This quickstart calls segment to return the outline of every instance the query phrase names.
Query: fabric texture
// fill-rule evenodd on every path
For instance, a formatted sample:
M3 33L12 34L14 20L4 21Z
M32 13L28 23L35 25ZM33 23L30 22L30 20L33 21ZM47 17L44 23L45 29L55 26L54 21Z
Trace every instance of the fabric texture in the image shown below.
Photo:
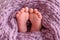
M0 0L0 40L60 40L60 0ZM18 32L17 23L15 16L16 12L21 9L21 8L26 7L26 6L30 8L36 8L41 12L43 17L42 21L42 25L45 27L43 28L42 29L40 32L31 32L33 33L29 32L25 33Z

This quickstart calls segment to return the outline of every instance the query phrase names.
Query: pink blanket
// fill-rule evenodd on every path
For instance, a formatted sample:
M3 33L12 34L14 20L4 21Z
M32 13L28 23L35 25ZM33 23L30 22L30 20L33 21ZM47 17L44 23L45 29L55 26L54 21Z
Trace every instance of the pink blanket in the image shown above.
M60 40L60 0L6 0L1 2L0 3L0 40ZM16 12L22 8L22 7L26 7L26 6L30 8L36 8L41 12L43 17L42 22L43 27L44 26L40 32L31 32L33 33L29 32L25 33L18 32L17 24L15 16Z

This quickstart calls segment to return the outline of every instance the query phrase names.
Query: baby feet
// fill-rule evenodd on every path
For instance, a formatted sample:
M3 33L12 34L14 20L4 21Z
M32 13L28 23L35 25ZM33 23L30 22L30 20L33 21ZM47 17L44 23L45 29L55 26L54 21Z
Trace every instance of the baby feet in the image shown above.
M16 17L18 25L19 32L26 32L27 31L27 27L26 23L28 20L28 18L31 22L32 23L31 32L38 31L41 29L41 22L42 16L40 12L36 9L34 9L30 8L30 10L28 7L24 7L26 8L23 8L19 11L17 12ZM29 12L28 13L28 11L29 11Z
M18 31L21 32L26 32L27 31L27 27L26 23L29 17L28 8L26 7L24 8L23 8L19 11L18 11L16 15L18 26Z
M29 18L32 24L31 31L31 32L35 31L39 31L41 28L41 22L42 16L40 12L36 9L32 10L34 9L30 8L30 13Z

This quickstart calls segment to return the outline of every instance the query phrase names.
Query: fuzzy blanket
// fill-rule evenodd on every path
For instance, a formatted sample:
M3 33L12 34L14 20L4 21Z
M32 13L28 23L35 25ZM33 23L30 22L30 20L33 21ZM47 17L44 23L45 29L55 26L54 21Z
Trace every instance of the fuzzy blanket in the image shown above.
M60 40L60 0L0 0L0 40ZM42 22L43 27L44 26L40 32L30 32L24 33L18 32L17 23L15 16L16 12L21 9L21 8L26 7L26 6L30 8L36 8L41 12L43 17Z

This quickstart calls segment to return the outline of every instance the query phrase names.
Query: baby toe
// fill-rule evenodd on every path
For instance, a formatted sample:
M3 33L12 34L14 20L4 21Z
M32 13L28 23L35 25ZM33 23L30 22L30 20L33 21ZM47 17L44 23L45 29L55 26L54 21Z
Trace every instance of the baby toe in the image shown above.
M21 13L25 12L25 8L23 8L19 11L21 11Z
M33 13L33 9L31 7L29 11L31 13Z
M19 17L20 13L20 11L18 11L16 15L16 17Z
M27 7L25 7L25 12L28 12L29 8Z

